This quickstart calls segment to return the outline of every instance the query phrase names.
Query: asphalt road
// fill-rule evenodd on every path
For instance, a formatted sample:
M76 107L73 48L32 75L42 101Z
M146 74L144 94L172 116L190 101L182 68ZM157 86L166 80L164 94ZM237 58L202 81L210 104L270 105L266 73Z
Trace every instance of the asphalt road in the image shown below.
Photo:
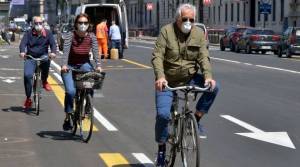
M0 167L45 167L62 166L66 167L97 166L103 167L108 166L118 167L135 166L152 166L155 158L156 146L154 139L155 110L154 105L154 77L150 62L153 45L149 43L132 42L129 49L125 53L125 59L102 62L107 74L102 91L98 92L94 102L97 113L95 126L97 130L93 134L91 141L87 144L81 142L67 133L62 131L62 124L64 117L62 101L64 93L63 86L60 81L58 69L55 65L60 63L60 56L56 59L52 66L52 71L49 78L53 91L49 92L43 91L42 110L39 117L21 110L24 98L23 78L23 62L17 57L18 51L17 46L0 46L0 108ZM209 113L202 121L208 133L208 138L201 141L201 167L286 167L298 167L300 163L298 147L300 147L300 88L300 57L295 57L291 59L279 58L270 54L238 54L227 51L222 52L216 47L211 47L210 53L215 79L221 84L221 91Z

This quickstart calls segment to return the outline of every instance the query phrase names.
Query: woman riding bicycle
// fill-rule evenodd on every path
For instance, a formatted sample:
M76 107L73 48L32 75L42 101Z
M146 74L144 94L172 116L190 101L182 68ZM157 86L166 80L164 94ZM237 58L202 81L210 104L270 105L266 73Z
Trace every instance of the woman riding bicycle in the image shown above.
M98 52L98 45L97 40L94 33L91 32L90 20L87 14L79 14L76 18L74 24L74 31L69 32L66 36L64 43L62 64L61 73L65 88L65 103L64 101L66 117L64 121L63 128L65 131L72 129L70 120L69 115L73 110L73 101L76 91L73 77L71 69L76 69L87 72L93 71L93 67L90 61L89 56L89 51L92 49L93 56L96 63L96 71L101 71L100 62L100 58Z

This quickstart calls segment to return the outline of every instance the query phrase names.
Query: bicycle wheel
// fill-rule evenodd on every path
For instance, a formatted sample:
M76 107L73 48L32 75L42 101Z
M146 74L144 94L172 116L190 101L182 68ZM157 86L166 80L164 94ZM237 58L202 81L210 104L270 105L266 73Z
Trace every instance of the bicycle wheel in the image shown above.
M182 126L183 126L182 130L181 148L181 152L182 162L184 167L200 167L200 141L198 135L198 129L197 122L193 114L192 113L188 113L190 114L187 114L183 121Z
M169 131L168 139L166 145L166 158L165 156L166 166L169 167L173 167L175 162L176 156L176 154L178 150L178 146L180 130L180 119L175 118L176 116L175 112L171 112L172 116L172 118L169 123L168 126L168 133Z
M81 109L79 118L80 122L79 123L80 131L80 135L83 141L87 143L91 137L93 129L93 119L94 115L92 103L92 99L90 94L86 94L85 98L81 99Z
M74 127L72 129L72 135L75 135L76 133L79 122L80 113L81 109L81 105L80 101L78 97L79 97L77 91L76 94L74 101L74 105L75 111L71 114L70 115L71 123L73 124L70 126Z

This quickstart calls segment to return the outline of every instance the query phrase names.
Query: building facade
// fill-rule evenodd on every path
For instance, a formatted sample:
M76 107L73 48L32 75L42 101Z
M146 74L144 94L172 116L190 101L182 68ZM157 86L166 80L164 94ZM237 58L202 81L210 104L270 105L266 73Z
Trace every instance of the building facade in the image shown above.
M205 21L208 26L216 28L225 28L232 25L242 25L254 27L263 27L267 28L272 29L277 32L282 32L288 26L300 26L300 0L266 0L271 6L271 13L265 16L259 13L259 6L263 3L262 0L214 0L212 4L206 7L208 11L208 16Z
M146 32L151 32L150 35L158 34L160 28L164 25L175 21L175 16L176 10L179 5L183 3L190 3L196 6L197 10L199 13L197 15L199 16L201 11L199 10L198 11L200 5L200 0L128 0L126 1L127 9L127 13L129 25L129 29L134 30L143 30ZM200 21L201 17L197 17L198 22ZM204 9L204 16L206 12Z

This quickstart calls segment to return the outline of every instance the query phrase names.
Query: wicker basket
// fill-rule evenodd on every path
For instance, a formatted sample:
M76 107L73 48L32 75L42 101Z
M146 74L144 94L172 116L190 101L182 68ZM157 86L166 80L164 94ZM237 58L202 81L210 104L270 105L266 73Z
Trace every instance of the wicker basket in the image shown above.
M103 77L96 79L90 78L86 80L77 80L76 78L75 83L77 89L101 89L103 84L104 78L105 77Z

